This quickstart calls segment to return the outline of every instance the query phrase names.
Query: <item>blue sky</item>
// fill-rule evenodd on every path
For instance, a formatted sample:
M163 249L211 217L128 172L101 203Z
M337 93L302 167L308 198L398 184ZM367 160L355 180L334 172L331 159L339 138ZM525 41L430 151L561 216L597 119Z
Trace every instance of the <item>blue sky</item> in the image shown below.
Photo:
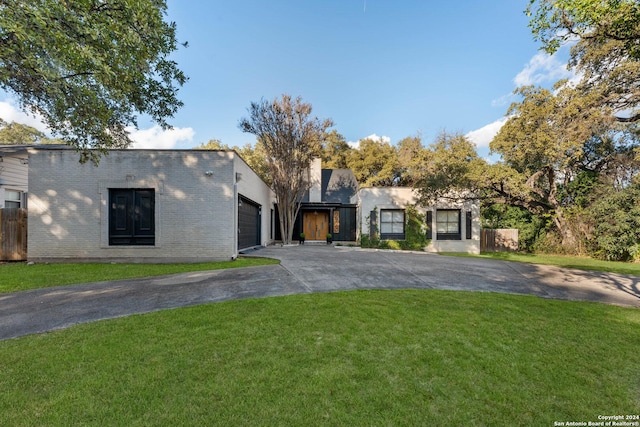
M241 133L237 125L252 101L274 98L286 93L312 104L314 116L334 119L335 129L352 142L373 135L387 138L392 143L420 133L426 146L443 130L467 134L478 144L480 154L486 155L488 143L502 122L515 88L523 83L548 85L568 75L563 60L541 53L529 30L524 10L529 0L470 0L453 2L385 0L214 0L168 0L168 19L177 23L179 41L190 44L175 53L174 58L190 79L180 92L184 106L170 122L176 129L165 133L143 117L133 135L138 148L191 148L211 139L219 139L225 144L242 146L255 140L253 135ZM35 124L37 120L26 118L15 110L16 103L9 98L0 96L0 117Z

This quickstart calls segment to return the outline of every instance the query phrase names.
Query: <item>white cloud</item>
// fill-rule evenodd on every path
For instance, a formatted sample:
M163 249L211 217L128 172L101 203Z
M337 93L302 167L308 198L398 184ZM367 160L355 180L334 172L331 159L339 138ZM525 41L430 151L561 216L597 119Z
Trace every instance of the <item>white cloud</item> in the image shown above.
M574 79L576 74L567 69L567 64L559 59L562 52L551 55L542 52L538 52L535 56L531 58L522 71L515 76L514 82L517 87L531 85L541 85L545 83L554 83L562 79Z
M137 130L133 128L126 128L130 133L130 137L134 142L130 148L147 149L173 149L178 143L183 141L188 142L192 141L195 133L192 127L182 128L175 127L171 129L163 130L160 126L156 125L148 129Z
M537 86L545 86L549 88L559 80L567 79L571 85L575 85L579 82L581 75L567 68L569 50L573 43L571 42L566 45L561 47L557 52L552 55L540 52L533 56L520 72L514 77L513 82L517 88L530 85ZM492 107L504 107L509 105L513 102L517 102L519 98L515 93L509 93L491 101Z
M504 107L509 105L514 101L516 97L512 92L511 94L505 95L493 100L491 104L493 108L494 107Z
M367 139L379 142L387 143L391 144L391 138L387 136L378 136L378 135L374 133L357 141L349 141L347 142L350 147L357 149L359 148L360 140Z
M386 143L390 143L391 142L391 138L387 136L378 136L378 135L374 133L362 139L369 139L374 141Z
M490 143L501 128L505 124L508 119L506 116L505 118L499 119L476 130L468 132L465 136L478 147L488 147Z
M17 108L10 99L5 99L4 101L0 101L0 117L7 122L14 122L30 126L42 132L46 133L50 132L49 128L44 124L41 117L26 113Z

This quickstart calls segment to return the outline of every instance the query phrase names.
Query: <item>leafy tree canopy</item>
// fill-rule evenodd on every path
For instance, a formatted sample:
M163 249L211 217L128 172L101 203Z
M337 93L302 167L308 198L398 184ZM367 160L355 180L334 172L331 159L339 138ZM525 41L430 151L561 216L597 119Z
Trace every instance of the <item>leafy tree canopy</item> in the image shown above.
M335 130L331 130L325 137L322 149L322 166L329 169L343 169L348 168L348 159L352 149L347 142L344 136L339 133Z
M640 59L640 47L637 43L640 33L640 6L636 0L530 0L526 13L532 17L530 26L536 39L542 42L545 49L548 53L554 53L562 44L577 38L584 40L590 39L602 43L612 40L621 41L625 49L631 58Z
M22 145L37 144L44 138L45 134L30 126L14 122L7 123L7 122L0 118L0 145Z
M33 127L23 124L15 122L8 123L0 118L0 145L20 145L43 144L64 144L64 141L60 139L49 138L42 132Z
M400 168L396 149L389 143L384 141L367 138L359 141L359 148L350 151L348 159L348 165L361 185L368 186L390 186L395 185L399 176Z
M426 169L419 182L419 192L421 200L424 204L430 204L436 199L450 196L456 198L462 196L472 198L481 197L483 181L487 171L487 165L485 161L478 157L475 145L466 137L460 134L451 134L443 131L430 146L428 146L424 155L426 159Z
M552 54L564 43L577 41L571 50L571 64L581 75L579 89L593 97L591 101L594 108L607 107L619 122L640 122L640 92L638 88L640 83L640 6L638 0L531 0L527 12L531 17L530 26L536 39L542 42L544 50Z
M206 143L202 143L198 146L193 149L200 150L226 150L233 149L226 144L224 144L219 140L215 139L211 139Z
M398 159L400 168L400 172L398 182L398 186L414 186L419 182L422 177L426 175L427 170L428 156L427 151L422 144L421 136L408 137L404 138L398 142L397 147Z
M125 147L132 143L124 127L137 126L137 114L147 114L165 129L169 126L166 119L172 116L182 104L177 97L177 88L185 83L186 77L169 56L177 47L175 24L165 22L166 4L164 0L0 0L0 87L16 95L23 108L42 116L48 127L71 145L82 151L85 161L91 149L105 150L112 147Z

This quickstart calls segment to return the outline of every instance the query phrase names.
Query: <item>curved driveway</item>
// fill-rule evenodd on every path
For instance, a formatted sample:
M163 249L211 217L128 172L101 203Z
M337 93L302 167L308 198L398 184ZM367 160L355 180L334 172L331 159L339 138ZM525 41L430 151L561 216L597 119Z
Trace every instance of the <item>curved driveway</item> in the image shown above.
M68 327L74 324L166 309L226 300L342 290L365 289L393 289L412 288L499 292L536 295L545 298L592 301L636 307L640 307L640 277L559 268L554 267L472 258L447 257L432 254L365 250L343 247L305 245L290 247L273 246L254 252L253 256L270 257L280 259L282 264L249 268L187 273L165 276L49 288L0 295L0 339L6 339Z

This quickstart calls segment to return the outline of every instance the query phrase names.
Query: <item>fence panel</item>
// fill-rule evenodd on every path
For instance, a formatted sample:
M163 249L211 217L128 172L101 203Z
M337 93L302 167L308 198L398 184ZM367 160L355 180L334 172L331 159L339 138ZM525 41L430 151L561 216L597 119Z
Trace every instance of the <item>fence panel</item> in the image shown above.
M27 259L27 209L17 208L5 208L0 210L0 261L18 261Z
M518 250L519 229L482 229L481 234L481 252L510 252Z

